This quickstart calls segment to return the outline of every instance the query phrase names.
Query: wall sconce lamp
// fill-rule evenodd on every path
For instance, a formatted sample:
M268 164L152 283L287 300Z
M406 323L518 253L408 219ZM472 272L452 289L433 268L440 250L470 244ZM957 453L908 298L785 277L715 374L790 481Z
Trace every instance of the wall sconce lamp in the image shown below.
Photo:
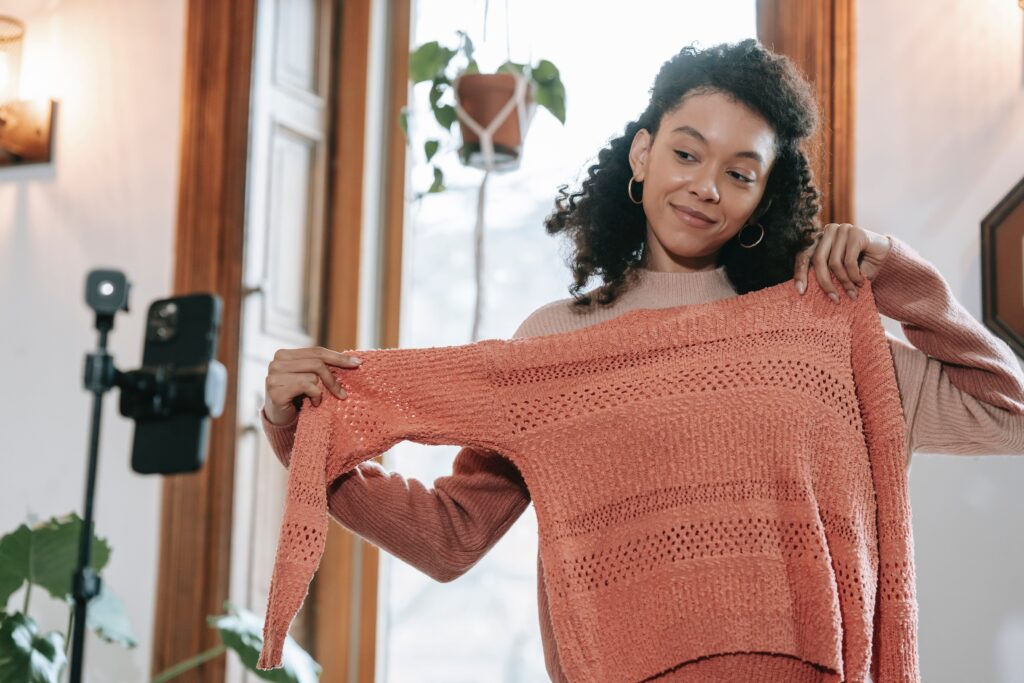
M21 22L6 16L0 16L0 166L20 165L38 163L47 163L51 160L52 132L55 104L53 100L19 100L22 44L25 30Z

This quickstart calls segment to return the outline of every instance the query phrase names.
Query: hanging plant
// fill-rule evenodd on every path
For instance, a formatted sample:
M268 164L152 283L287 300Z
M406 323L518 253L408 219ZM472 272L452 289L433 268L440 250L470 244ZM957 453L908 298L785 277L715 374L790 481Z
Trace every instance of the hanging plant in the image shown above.
M417 201L427 194L446 190L443 172L433 160L446 148L457 148L458 157L463 164L484 170L478 194L474 239L475 301L470 341L478 340L482 315L484 210L486 183L492 171L505 172L519 167L525 135L538 105L544 107L564 126L566 106L565 90L557 67L549 60L540 60L534 65L507 60L493 73L482 73L475 59L473 43L464 31L457 31L459 45L451 49L434 40L418 46L410 55L410 79L413 84L430 81L429 103L435 119L445 133L442 137L428 139L424 144L425 155L433 170L433 182L427 191L414 194ZM408 143L408 108L402 107L399 123ZM461 139L456 138L452 129L457 120Z
M445 190L443 173L434 161L438 154L454 148L462 164L484 170L505 171L517 168L521 159L524 139L537 106L545 107L560 123L565 124L566 99L558 68L551 61L542 59L531 65L507 60L492 73L482 73L475 59L473 42L464 31L456 31L460 41L454 49L433 41L422 44L411 52L409 65L410 81L414 84L430 82L429 105L436 121L443 131L442 135L428 139L424 144L424 153L433 170L433 183L425 193L418 193L415 198ZM408 107L402 107L399 123L408 143ZM459 137L452 128L457 121L459 125ZM490 140L481 131L490 129Z

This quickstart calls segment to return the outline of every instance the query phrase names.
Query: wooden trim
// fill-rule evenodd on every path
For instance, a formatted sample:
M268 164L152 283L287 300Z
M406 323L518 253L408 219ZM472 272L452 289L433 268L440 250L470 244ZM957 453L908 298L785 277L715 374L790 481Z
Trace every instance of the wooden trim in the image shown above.
M382 289L380 301L381 320L380 343L383 348L398 348L401 294L402 256L404 243L406 174L406 139L398 124L400 112L407 103L410 86L408 70L412 15L411 0L390 0L388 4L386 84L388 89L384 110L384 145L387 151L387 160L382 179L383 183L381 224L384 232L382 237L383 251L380 285ZM354 542L362 550L357 555L360 563L359 600L359 626L360 632L357 675L352 680L360 683L374 683L377 647L378 585L380 558L379 548L357 537ZM383 455L375 459L383 465Z
M341 3L335 95L335 124L332 143L333 169L327 273L325 311L326 328L324 344L330 348L349 349L357 346L364 179L369 54L373 0L352 0ZM315 654L323 669L321 680L374 683L377 645L379 549L338 524L330 524L325 552L312 589L316 606L315 629ZM384 248L382 262L381 345L397 347L402 265L401 261L405 198L405 139L397 124L399 113L407 101L411 0L391 0L388 5L387 101L384 108L387 161L384 178L382 219Z
M221 296L224 305L217 357L227 369L228 377L237 377L238 363L250 82L256 0L190 0L187 7L181 152L173 293L208 291ZM221 613L228 594L237 408L236 385L229 381L223 415L212 422L207 464L195 474L164 477L155 620L151 669L154 673L220 643L219 635L205 623L207 615ZM219 657L179 677L176 681L223 681L225 657Z
M322 318L325 322L323 345L337 349L356 348L357 333L364 178L368 59L372 0L345 0L337 10L340 15L334 38L334 65L332 103L334 122L331 133L332 173L329 204L328 257ZM337 523L330 523L325 551L311 589L315 607L314 623L315 635L314 656L323 668L321 681L349 681L352 664L361 672L368 667L372 677L374 659L353 661L353 643L361 643L367 638L374 644L375 629L359 629L357 618L360 605L369 601L376 617L376 591L369 592L376 584L376 572L370 582L356 570L357 547L362 540Z
M759 40L769 49L788 56L800 67L814 86L822 112L820 152L811 159L817 185L823 194L821 222L854 222L853 181L854 155L855 0L758 0L757 19Z
M834 7L833 44L832 127L833 131L831 172L835 189L830 216L834 222L854 222L854 168L855 56L855 0L836 0Z
M390 102L387 108L387 163L386 192L384 204L385 248L383 268L382 297L383 315L381 337L385 345L398 346L403 263L402 259L405 220L406 140L398 124L399 113L409 100L410 88L408 70L411 34L411 0L393 0L391 4L390 37L389 98Z

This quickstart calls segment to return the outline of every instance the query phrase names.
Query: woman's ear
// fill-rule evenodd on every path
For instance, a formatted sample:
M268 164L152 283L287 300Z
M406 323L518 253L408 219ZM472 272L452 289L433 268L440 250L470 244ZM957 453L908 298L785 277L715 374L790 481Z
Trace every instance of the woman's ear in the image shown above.
M629 155L629 160L634 176L638 182L642 182L644 178L649 150L650 138L649 131L641 127L635 134L631 144Z

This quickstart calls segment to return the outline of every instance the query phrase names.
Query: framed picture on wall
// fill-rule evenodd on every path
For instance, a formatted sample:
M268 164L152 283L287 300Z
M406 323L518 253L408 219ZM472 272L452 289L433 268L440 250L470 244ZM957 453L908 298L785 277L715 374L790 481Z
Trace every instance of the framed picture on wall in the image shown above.
M1011 347L1019 357L1024 357L1024 177L998 203L981 222L982 240L982 273L983 319L984 324Z

